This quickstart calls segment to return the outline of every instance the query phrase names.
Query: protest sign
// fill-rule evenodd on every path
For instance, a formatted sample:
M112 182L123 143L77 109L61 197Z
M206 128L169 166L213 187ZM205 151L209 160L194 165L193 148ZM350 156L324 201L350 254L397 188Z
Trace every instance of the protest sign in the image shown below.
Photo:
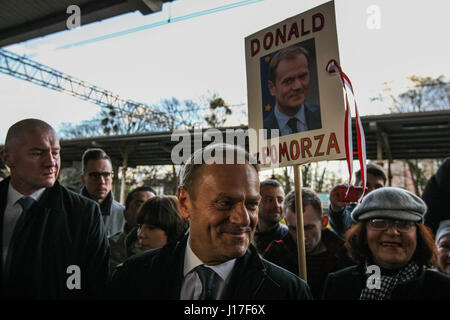
M329 2L290 18L246 37L245 44L247 75L249 130L259 133L250 136L250 152L257 155L262 166L274 167L345 158L344 141L344 116L345 110L342 87L337 75L330 74L327 70L327 65L332 58L339 63L339 57L336 28L334 2ZM264 128L267 135L262 134Z

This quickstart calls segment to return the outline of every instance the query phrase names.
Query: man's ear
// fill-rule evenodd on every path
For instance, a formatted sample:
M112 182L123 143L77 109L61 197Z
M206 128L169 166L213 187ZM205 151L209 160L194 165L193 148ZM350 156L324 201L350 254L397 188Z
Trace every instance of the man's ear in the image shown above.
M191 202L191 198L189 194L185 188L181 186L179 186L177 192L177 197L179 202L180 212L181 216L186 219L190 219L190 209L192 205Z
M81 182L83 185L84 187L86 185L85 181L86 179L86 177L83 173L81 176L80 174L80 178Z
M274 96L275 96L275 86L273 82L269 80L268 83L268 88L270 92L271 95Z
M329 220L329 217L327 216L323 216L322 219L322 230L325 230L327 228Z
M10 151L9 150L5 148L0 151L0 157L5 165L9 168L13 168L14 166L14 158Z

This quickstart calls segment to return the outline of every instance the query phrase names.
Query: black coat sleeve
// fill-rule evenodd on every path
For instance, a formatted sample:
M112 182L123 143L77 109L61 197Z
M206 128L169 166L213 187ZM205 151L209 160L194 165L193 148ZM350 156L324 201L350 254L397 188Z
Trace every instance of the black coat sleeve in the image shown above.
M424 217L424 223L432 229L433 233L436 233L440 221L450 219L450 158L446 158L436 173L429 179L422 195L422 198L427 205L427 211Z
M87 229L87 239L84 245L82 273L82 287L84 298L94 299L103 297L109 276L109 255L110 251L105 229L101 215L100 209L98 205L93 202L91 207L87 209L91 214L87 215L85 224Z

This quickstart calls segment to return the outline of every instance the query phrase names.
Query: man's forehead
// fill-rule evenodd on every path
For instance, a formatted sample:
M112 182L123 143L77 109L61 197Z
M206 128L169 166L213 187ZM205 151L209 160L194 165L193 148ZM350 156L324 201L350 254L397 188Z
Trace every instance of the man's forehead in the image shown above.
M262 186L260 191L262 195L274 195L272 194L284 195L284 191L282 187L282 186L281 186L266 185Z
M11 142L16 143L30 143L34 145L32 146L37 148L46 146L49 144L53 147L60 147L59 139L56 133L53 129L38 127L27 127L19 134L12 139Z
M249 181L252 180L257 180L259 185L259 178L257 170L249 163L243 164L206 164L202 165L201 170L202 175L208 175L212 177L212 179L222 179L228 181L234 181L239 178L243 178L242 173L246 172L245 173Z
M222 192L218 192L215 197L215 199L228 199L241 200L246 199L257 200L261 198L260 194L258 193L256 189L253 190L251 189L247 190L227 190Z
M198 185L200 185L207 180L221 185L229 185L236 184L241 185L244 179L253 186L254 184L256 189L259 193L259 178L258 173L254 167L250 164L238 164L234 165L222 164L205 164L199 169L200 173L196 176L195 183Z
M112 165L109 159L91 159L87 161L86 168L112 168Z
M286 73L288 71L291 73L296 73L294 72L298 70L292 70L292 63L300 63L302 68L306 72L308 71L308 67L307 60L303 55L297 55L293 57L286 58L280 61L277 67L276 72L277 76L281 76L278 72L283 71Z

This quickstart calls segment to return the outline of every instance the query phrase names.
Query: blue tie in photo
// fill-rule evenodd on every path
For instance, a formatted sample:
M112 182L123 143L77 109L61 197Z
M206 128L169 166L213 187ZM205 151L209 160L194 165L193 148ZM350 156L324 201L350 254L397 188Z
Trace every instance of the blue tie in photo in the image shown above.
M293 117L291 118L290 118L288 122L287 123L287 124L291 130L291 133L296 133L298 131L297 126L297 120L298 122L297 118Z

